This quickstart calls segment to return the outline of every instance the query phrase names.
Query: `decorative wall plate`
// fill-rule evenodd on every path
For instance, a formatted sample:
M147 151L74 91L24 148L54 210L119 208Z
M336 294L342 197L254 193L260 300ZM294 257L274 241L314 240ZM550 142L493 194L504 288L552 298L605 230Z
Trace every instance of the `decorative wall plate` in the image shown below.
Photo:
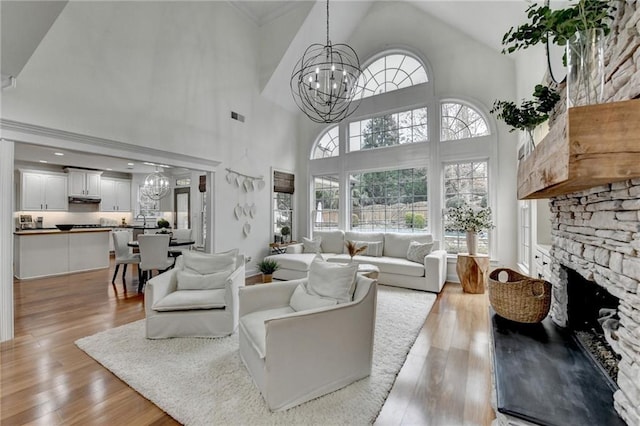
M248 203L245 203L243 207L243 212L245 216L248 216L250 213L250 207Z
M231 173L227 173L226 177L226 181L230 184L232 184L234 181L235 180L233 175Z
M240 187L241 186L243 181L243 177L238 175L236 178L235 183L236 181L236 186Z
M241 205L240 207L240 204L236 204L238 205L234 208L234 214L236 218L237 219L239 220L243 213L243 209Z
M254 186L256 186L258 190L262 190L265 186L265 181L261 179L254 182Z
M248 178L246 178L243 183L243 187L245 191L245 192L249 192L253 190L253 188L252 181Z
M251 218L255 218L255 217L257 213L257 206L253 203L250 208L250 214Z
M246 222L243 227L243 232L245 236L248 236L250 234L251 230L251 225L247 222Z

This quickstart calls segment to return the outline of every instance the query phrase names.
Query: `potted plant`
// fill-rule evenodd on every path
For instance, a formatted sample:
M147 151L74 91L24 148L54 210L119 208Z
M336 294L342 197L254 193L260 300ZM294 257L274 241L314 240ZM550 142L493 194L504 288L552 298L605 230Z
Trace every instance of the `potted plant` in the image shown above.
M492 221L492 215L490 207L479 208L475 208L465 202L459 205L449 208L447 211L448 222L446 228L447 231L451 231L466 232L467 247L469 255L475 255L477 252L477 233L483 230L489 230L495 227Z
M157 222L157 226L162 229L158 232L165 234L170 233L169 228L170 228L170 224L166 219L162 218L159 218Z
M281 229L281 234L283 238L283 243L286 243L288 239L287 237L291 234L291 231L289 227L289 226L284 225Z
M268 283L272 282L272 275L275 271L279 269L280 265L274 260L268 259L264 259L257 264L258 268L261 272L263 277L263 283Z
M533 129L540 124L546 121L549 117L549 113L560 99L560 95L555 91L541 84L535 86L533 96L535 100L522 101L520 108L513 102L496 100L490 112L496 114L496 118L503 120L507 125L511 126L510 133L518 129L525 131L528 139L529 148L533 149Z

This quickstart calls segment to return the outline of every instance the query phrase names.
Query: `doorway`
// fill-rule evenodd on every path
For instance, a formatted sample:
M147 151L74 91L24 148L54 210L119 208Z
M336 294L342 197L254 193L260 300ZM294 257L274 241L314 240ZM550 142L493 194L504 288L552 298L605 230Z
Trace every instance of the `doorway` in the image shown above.
M191 203L190 202L190 196L191 190L188 186L184 188L175 188L174 191L174 229L191 229L191 225L190 221L191 217L190 210Z

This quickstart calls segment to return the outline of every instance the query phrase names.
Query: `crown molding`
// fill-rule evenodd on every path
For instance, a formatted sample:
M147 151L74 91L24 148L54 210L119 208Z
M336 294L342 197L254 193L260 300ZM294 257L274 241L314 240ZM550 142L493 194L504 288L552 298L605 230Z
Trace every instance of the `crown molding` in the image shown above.
M70 149L83 152L90 152L118 157L126 157L146 161L155 161L161 163L169 163L173 166L206 171L214 171L220 162L199 157L141 146L114 140L61 130L5 119L0 119L1 138L5 139L20 142Z

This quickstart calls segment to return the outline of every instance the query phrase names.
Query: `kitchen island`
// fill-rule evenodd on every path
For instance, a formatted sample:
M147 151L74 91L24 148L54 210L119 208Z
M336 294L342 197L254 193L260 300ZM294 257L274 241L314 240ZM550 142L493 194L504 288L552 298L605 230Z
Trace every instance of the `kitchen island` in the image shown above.
M109 239L111 228L80 228L63 231L55 229L45 229L23 230L14 232L14 276L20 280L38 278L99 269L109 268Z

